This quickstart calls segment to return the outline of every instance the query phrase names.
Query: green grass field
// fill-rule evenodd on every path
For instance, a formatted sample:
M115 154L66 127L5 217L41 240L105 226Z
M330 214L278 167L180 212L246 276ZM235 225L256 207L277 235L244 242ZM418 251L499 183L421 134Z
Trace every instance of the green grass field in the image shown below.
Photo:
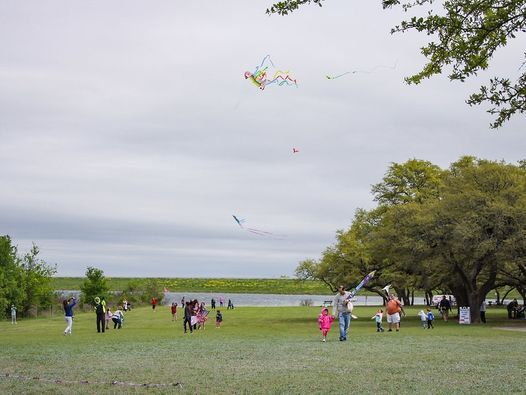
M235 293L253 293L276 294L323 294L330 293L329 287L320 281L300 281L296 279L258 279L204 278L155 278L163 286L174 292L212 292ZM81 277L53 277L53 288L60 290L79 290L85 278ZM121 291L125 289L130 281L146 282L148 278L137 278L114 277L106 279L111 291Z
M316 320L320 307L239 308L223 311L224 320L222 329L216 329L212 316L205 329L191 334L183 334L181 317L174 323L167 307L161 306L155 313L149 308L137 308L127 314L122 330L111 329L104 334L96 334L94 313L76 313L72 336L64 336L65 321L61 315L48 318L21 320L16 326L7 321L0 323L0 393L69 394L73 393L98 394L124 393L239 394L369 393L429 393L440 394L463 393L525 393L524 370L526 363L526 321L507 321L504 309L489 309L487 325L460 326L456 323L436 321L435 330L420 329L416 308L409 308L400 332L376 333L374 321L370 319L376 309L372 307L357 307L354 312L360 318L352 322L348 342L338 342L337 322L333 326L327 343L322 343ZM513 331L495 329L502 326L513 327Z

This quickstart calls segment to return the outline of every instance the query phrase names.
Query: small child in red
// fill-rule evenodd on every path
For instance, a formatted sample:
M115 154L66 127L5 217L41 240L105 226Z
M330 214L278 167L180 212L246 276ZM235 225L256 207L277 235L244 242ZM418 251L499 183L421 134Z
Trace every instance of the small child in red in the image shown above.
M322 341L326 343L326 338L329 331L334 320L334 318L331 314L330 316L328 308L322 308L321 313L318 318L318 322L320 327L320 329L322 332Z

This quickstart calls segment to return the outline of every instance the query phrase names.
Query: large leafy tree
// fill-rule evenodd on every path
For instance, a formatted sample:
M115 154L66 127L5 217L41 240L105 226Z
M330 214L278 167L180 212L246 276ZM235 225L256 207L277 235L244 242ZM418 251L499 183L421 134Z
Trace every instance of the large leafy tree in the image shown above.
M13 245L10 236L0 236L0 312L6 312L11 304L15 304L17 306L22 302L24 295L19 285L21 281L22 274L20 269L19 258L17 255L17 248Z
M375 269L376 275L364 288L384 297L381 289L384 285L381 273L391 264L386 261L376 260L372 252L369 240L381 213L375 210L369 212L365 210L357 210L353 222L350 228L346 230L340 230L336 232L336 243L325 250L319 260L307 259L300 263L296 270L296 276L301 279L317 279L326 283L333 293L339 284L343 285L349 289L355 286L369 273Z
M17 307L19 314L26 315L32 308L47 307L52 303L53 291L51 284L52 277L56 272L55 267L47 264L38 257L39 251L38 247L34 244L30 252L21 257L19 256L16 246L12 244L10 236L0 236L0 311L7 311L12 303Z
M336 283L351 284L371 270L378 270L380 284L391 282L399 295L408 303L409 293L416 288L424 289L429 295L436 289L453 293L460 305L470 306L473 322L479 321L479 308L489 291L498 286L514 287L523 293L526 255L526 170L523 165L516 166L502 162L486 161L464 156L444 171L428 162L410 160L404 164L392 164L382 182L374 186L375 199L383 204L370 211L359 210L349 230L337 232L337 243L326 249L319 261L307 260L298 267L297 274L304 277L321 279L333 287Z
M25 254L21 262L22 281L21 286L24 296L22 303L22 312L26 315L33 306L49 307L52 303L53 290L52 283L52 277L56 272L56 268L48 264L39 258L39 249L34 243L30 251Z
M433 39L421 49L422 53L428 60L421 71L405 79L409 84L418 84L424 79L443 72L447 67L449 79L462 81L489 67L491 59L499 48L506 46L510 41L526 31L526 0L451 0L447 1L423 0L402 1L398 0L381 0L384 8L400 7L411 16L392 29L392 33L403 33L411 30L424 33ZM517 75L497 76L491 78L488 85L481 86L480 91L471 95L467 101L468 105L478 105L482 103L489 103L488 113L497 115L490 127L498 128L512 116L526 111L526 73L524 60L522 64L514 65L513 70L524 70ZM284 0L276 3L267 9L267 13L285 15L297 9L300 5L314 3L322 6L323 0ZM526 57L526 53L520 55Z
M82 303L91 304L93 305L95 297L106 297L108 293L109 289L103 270L93 267L88 267L86 271L86 278L81 286L81 297Z
M413 240L414 245L420 245L434 264L434 269L444 286L454 294L459 305L470 306L472 319L476 323L479 319L479 306L490 290L494 289L499 271L507 266L508 261L522 262L525 257L520 246L515 243L522 238L526 229L526 172L515 166L503 163L480 160L470 157L465 157L453 164L444 178L444 183L441 189L440 198L420 206L417 210L409 205L399 209L397 217L400 227L400 236Z

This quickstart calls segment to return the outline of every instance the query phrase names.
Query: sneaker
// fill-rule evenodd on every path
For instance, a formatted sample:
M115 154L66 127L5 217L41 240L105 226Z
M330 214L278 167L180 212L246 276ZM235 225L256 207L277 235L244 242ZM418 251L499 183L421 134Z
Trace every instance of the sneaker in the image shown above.
M392 329L388 329L388 332L392 332Z
M322 342L326 342L326 339L324 338L323 337Z

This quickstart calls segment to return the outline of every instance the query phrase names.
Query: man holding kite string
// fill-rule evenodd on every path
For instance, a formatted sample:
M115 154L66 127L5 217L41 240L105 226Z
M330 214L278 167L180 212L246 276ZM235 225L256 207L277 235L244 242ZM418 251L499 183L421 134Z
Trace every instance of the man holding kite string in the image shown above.
M347 341L347 335L350 324L351 317L358 318L351 315L353 307L351 300L361 289L364 286L374 277L375 271L368 273L352 292L346 292L343 285L338 286L338 292L335 297L333 303L333 316L339 320L340 337L340 341Z

